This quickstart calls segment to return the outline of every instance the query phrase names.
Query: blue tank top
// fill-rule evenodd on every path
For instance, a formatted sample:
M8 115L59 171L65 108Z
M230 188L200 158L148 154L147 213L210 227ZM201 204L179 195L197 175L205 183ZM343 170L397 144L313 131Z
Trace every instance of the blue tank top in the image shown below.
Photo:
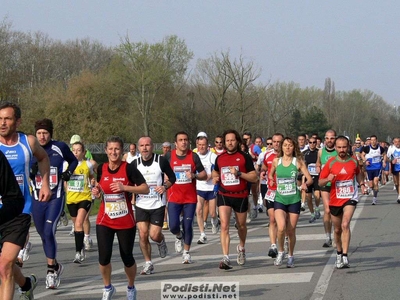
M394 159L396 160L394 165L393 166L393 171L399 172L400 170L400 149L395 148L397 149L395 150L394 151L392 155L392 159L391 157L392 161Z
M26 215L31 213L32 203L32 196L30 186L30 180L29 176L30 172L30 163L33 156L32 151L29 144L27 135L22 133L18 132L18 142L14 145L5 145L0 142L0 149L4 154L8 160L11 166L18 183L20 187L25 200L25 205L23 211Z

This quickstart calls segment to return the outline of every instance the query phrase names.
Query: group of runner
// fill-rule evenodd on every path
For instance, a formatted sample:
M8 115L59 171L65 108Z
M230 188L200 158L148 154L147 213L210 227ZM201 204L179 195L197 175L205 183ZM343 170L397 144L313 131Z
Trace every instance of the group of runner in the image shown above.
M266 140L266 147L261 137L255 137L254 142L249 131L241 135L235 130L227 130L214 140L215 146L210 148L207 133L201 132L197 135L195 151L190 150L189 135L183 131L176 133L173 151L169 143L164 143L165 150L162 155L154 153L154 146L151 137L142 136L137 144L131 144L129 153L123 154L123 140L115 135L106 141L107 162L99 165L89 157L80 138L69 145L53 139L53 122L48 119L38 120L34 125L36 138L16 131L22 119L18 105L4 102L0 107L0 147L14 172L16 181L0 183L11 190L1 193L3 201L0 205L0 228L2 251L0 258L0 299L12 299L14 290L13 278L20 287L20 299L34 299L33 292L37 284L36 275L22 276L22 261L17 259L18 251L25 246L25 260L29 255L30 244L28 235L31 213L41 239L47 262L46 288L55 289L59 286L64 265L57 261L57 246L55 235L57 224L64 210L65 200L74 225L75 251L73 262L80 264L85 260L85 251L89 246L90 227L86 225L93 197L101 199L96 225L99 265L104 284L103 299L111 299L116 291L111 279L111 260L114 236L118 238L120 255L127 275L126 299L136 299L135 279L137 266L132 253L137 228L139 233L139 242L145 261L139 274L148 275L154 272L149 239L155 242L160 257L167 257L168 249L162 229L168 228L175 237L175 252L182 253L182 264L192 264L190 249L193 239L193 222L196 214L200 231L199 244L207 243L205 229L209 215L213 234L220 232L222 255L219 268L225 270L233 269L229 252L231 215L234 214L239 238L236 259L238 266L246 263L245 247L248 223L266 208L269 219L269 233L271 245L268 251L276 266L281 266L287 254L287 267L294 267L294 250L296 242L296 228L300 212L305 209L306 202L311 213L310 224L320 218L320 196L324 207L323 221L326 237L323 247L332 247L332 223L337 253L336 268L349 267L348 254L350 239L350 222L358 201L358 186L364 194L368 192L366 182L374 193L372 204L376 204L382 170L390 164L400 203L399 173L400 169L400 139L395 139L392 146L386 149L377 144L377 136L371 136L369 145L352 145L346 136L338 136L334 130L327 130L323 141L316 135L300 135L296 141L277 132ZM6 219L2 213L10 210L11 204L13 213ZM21 194L11 187L19 185ZM10 232L12 226L18 226L18 230ZM14 202L8 199L12 191ZM6 165L3 175L9 173ZM264 202L259 203L259 194Z

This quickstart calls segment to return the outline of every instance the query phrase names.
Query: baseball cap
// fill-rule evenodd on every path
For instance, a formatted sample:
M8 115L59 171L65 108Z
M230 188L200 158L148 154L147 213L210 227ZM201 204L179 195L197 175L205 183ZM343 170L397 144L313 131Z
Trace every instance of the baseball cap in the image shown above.
M208 138L207 134L204 132L199 132L197 136L197 138L202 137Z
M171 143L169 142L164 142L162 145L162 147L171 147Z
M371 138L369 137L367 137L366 140L371 140Z
M80 136L76 134L72 136L70 140L70 143L71 145L77 142L81 142L82 140Z
M356 142L361 142L361 138L356 138Z

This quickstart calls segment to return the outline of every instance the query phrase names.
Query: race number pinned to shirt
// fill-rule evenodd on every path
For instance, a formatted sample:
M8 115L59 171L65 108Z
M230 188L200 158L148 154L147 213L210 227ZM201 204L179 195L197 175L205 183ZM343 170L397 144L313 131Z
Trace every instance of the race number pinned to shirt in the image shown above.
M341 199L348 199L353 197L355 189L354 186L354 181L352 180L343 180L341 181L336 181L336 187L335 185L336 194L336 198Z
M265 199L269 201L274 201L275 199L276 191L274 190L268 189L265 195Z
M24 195L24 175L22 174L16 174L15 177L20 188L23 195Z
M174 172L176 177L176 181L175 184L184 184L191 183L192 181L192 179L187 177L186 174L186 172L191 172L191 166L189 163L188 165L176 166L174 168Z
M80 193L84 191L85 182L84 178L85 179L84 175L78 175L74 174L74 176L73 174L68 182L68 191L71 192L76 192Z
M58 168L56 167L50 167L50 178L49 176L50 182L50 189L52 189L56 187L58 183ZM36 189L40 189L42 185L42 178L40 174L41 173L37 173L35 177L36 187Z
M159 195L155 190L155 189L157 186L157 182L156 180L152 181L153 180L147 180L146 182L150 190L148 194L138 194L137 197L138 197L137 201L139 201L142 199L148 199L157 200L159 199Z
M230 168L231 167L222 167L221 170L221 181L224 186L229 186L238 185L240 182L240 178L231 173ZM237 166L233 167L237 170L239 170L239 167Z
M109 219L114 219L122 217L128 214L128 210L124 193L121 193L117 194L105 194L104 196L105 208L105 213L111 218Z
M295 178L277 178L277 190L280 194L284 196L287 195L292 195L296 194L297 188L296 182Z
M318 174L316 170L316 164L314 163L312 163L307 166L308 168L308 170L311 176L317 176Z

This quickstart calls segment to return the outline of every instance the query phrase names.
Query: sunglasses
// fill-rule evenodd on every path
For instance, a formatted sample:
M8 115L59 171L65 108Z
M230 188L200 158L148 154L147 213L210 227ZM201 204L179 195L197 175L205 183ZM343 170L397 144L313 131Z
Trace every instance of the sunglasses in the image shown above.
M272 143L266 143L266 145L272 145Z
M216 144L222 144L222 141L215 141Z
M311 142L310 140L309 144L316 144L318 142L313 141L315 142Z

